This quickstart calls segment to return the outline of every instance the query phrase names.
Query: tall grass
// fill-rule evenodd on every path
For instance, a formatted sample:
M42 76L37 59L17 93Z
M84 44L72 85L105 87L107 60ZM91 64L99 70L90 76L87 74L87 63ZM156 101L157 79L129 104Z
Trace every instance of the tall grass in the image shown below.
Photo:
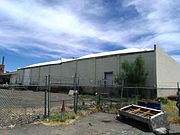
M174 101L167 99L163 99L162 106L162 111L163 109L166 113L167 111L168 117L168 119L170 123L180 125L180 116L178 116L178 111L179 111L177 107L176 106L176 101Z

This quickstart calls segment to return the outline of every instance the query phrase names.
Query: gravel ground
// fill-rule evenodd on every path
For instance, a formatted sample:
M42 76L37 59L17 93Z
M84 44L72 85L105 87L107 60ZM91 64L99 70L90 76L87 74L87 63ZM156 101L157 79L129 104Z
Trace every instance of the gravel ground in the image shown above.
M14 90L4 89L0 89L0 128L3 127L7 127L11 125L19 125L28 123L32 122L38 118L43 116L44 112L44 92L40 91L39 92L35 92L27 90ZM55 107L59 107L59 109L61 104L60 100L65 100L66 104L72 104L74 99L66 94L58 93L50 93L50 100L56 102L51 102L50 107L51 105L51 112L54 106Z
M35 92L28 90L16 90L0 89L0 108L4 108L21 107L39 107L44 106L44 92L40 91L39 92ZM61 100L68 100L73 98L67 95L68 94L56 93L50 93L50 100L54 101Z
M66 126L45 126L41 124L36 125L34 124L28 125L21 127L17 127L10 129L1 129L0 132L1 135L153 135L153 133L149 131L148 127L144 124L137 121L132 121L134 120L128 119L123 121L119 121L115 120L115 115L104 113L94 113L89 116L82 118L78 120L74 123L70 125ZM173 126L175 125L171 126L170 134L173 135L180 135L180 127L178 126Z

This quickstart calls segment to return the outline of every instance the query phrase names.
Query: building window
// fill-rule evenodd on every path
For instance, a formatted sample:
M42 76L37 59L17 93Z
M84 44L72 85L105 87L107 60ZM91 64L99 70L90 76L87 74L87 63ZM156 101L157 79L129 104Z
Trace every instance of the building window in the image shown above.
M113 84L113 72L105 72L104 75L104 85L108 87L108 86L112 86Z

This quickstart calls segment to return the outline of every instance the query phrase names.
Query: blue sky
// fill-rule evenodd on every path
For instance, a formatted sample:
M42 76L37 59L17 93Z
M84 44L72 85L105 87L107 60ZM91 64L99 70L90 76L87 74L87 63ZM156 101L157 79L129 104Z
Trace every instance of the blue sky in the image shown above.
M180 7L180 2L176 0L106 0L0 0L0 57L5 56L6 70L15 70L19 67L23 67L35 63L56 60L62 58L78 57L92 53L113 50L129 48L153 48L153 45L156 44L173 57L179 64L180 62Z

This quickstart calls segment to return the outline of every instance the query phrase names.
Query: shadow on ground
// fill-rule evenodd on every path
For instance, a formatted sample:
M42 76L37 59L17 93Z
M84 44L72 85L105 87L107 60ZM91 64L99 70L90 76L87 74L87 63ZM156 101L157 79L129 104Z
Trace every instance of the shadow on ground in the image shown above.
M144 132L151 132L148 126L149 125L142 122L132 119L128 118L123 118L118 121L120 121L131 126L140 130ZM170 133L167 135L180 135L180 132L175 132L177 133Z
M118 121L120 121L131 126L140 130L144 132L151 132L148 126L149 125L142 122L132 119L128 118L123 118Z

